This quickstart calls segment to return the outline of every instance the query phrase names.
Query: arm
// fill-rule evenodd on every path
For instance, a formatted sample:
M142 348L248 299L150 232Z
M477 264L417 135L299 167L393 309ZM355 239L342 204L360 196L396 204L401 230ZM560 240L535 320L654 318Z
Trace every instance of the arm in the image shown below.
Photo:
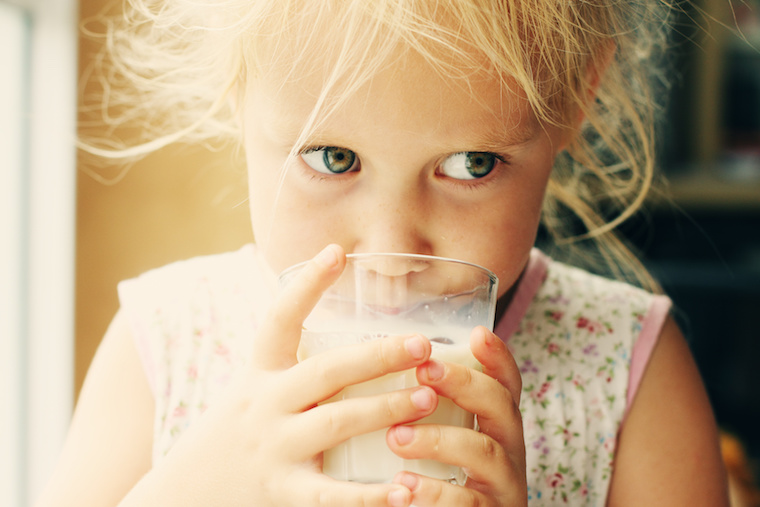
M387 373L416 367L430 359L430 343L420 337L396 336L348 347L338 347L300 362L295 359L303 322L326 287L333 283L345 265L345 255L334 245L326 249L275 300L267 318L262 321L253 340L248 362L241 366L219 397L181 434L168 453L137 481L118 505L122 507L175 506L187 507L208 505L275 507L314 505L382 507L408 507L411 495L407 488L390 484L361 484L336 481L321 473L320 454L348 438L429 415L435 406L418 406L413 394L421 391L435 397L431 388L408 389L370 398L347 400L318 405L346 386L379 377ZM123 483L135 483L135 474ZM86 501L76 505L95 505Z
M620 433L608 501L609 506L647 505L652 506L690 505L728 506L726 474L721 458L717 428L705 390L687 344L674 321L670 317L664 326L630 411Z
M61 457L53 474L37 503L36 507L92 506L115 506L149 469L151 465L152 432L154 408L153 397L144 374L133 339L125 318L121 313L117 313L100 346L85 380Z
M431 342L419 336L395 336L327 351L298 363L296 353L304 320L326 287L333 283L345 265L345 254L336 247L330 247L307 267L279 296L253 341L250 359L217 400L182 434L164 458L151 467L150 458L153 405L149 388L122 316L115 319L89 373L60 464L51 483L37 507L174 506L188 507L209 505L275 507L314 505L382 507L409 507L412 498L409 489L399 484L361 484L336 481L321 473L320 453L354 436L421 419L434 411L436 395L430 387L412 388L367 398L347 400L319 405L345 387L424 364L430 359Z

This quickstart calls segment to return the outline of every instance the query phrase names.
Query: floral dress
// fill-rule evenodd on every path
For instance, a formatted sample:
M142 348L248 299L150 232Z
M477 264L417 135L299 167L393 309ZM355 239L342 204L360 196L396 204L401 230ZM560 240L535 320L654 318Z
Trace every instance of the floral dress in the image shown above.
M524 383L520 404L526 446L529 506L574 505L604 506L613 467L616 439L670 307L670 300L551 260L535 249L509 308L496 326L496 333L506 341L517 362ZM121 305L128 318L155 401L153 461L161 460L177 439L221 393L249 356L252 341L275 291L274 277L252 244L237 251L174 263L118 285Z

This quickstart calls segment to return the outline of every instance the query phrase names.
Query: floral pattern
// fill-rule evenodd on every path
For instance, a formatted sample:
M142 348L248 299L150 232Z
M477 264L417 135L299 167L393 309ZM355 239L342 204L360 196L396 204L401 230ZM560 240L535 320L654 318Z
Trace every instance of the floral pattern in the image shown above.
M579 505L604 506L613 467L616 439L625 411L632 349L653 300L652 295L628 285L593 276L581 270L557 263L550 263L543 281L521 321L518 329L507 342L517 361L523 380L523 394L521 401L528 468L529 506Z
M562 264L549 262L516 332L506 338L524 380L520 407L526 444L529 506L579 505L604 506L612 472L616 440L625 412L632 351L653 302L653 295L625 284L601 278ZM154 427L154 463L162 458L178 438L228 384L245 359L256 330L256 317L270 299L253 246L249 245L239 251L172 264L120 284L121 307L129 314L157 406Z
M251 292L250 287L265 286L259 273L252 268L254 258L250 244L237 252L199 258L177 263L143 274L139 278L122 282L119 286L121 305L131 319L140 353L155 396L156 416L154 423L153 462L157 462L168 452L178 437L198 418L229 383L235 372L244 362L256 330L255 305L264 306L268 298Z

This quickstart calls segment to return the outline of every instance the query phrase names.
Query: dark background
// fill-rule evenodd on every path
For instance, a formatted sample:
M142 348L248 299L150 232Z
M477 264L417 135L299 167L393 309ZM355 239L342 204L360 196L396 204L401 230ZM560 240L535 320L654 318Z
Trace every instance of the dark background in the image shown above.
M760 22L758 1L735 2L704 0L681 15L671 38L676 49L670 88L662 87L667 97L667 108L660 132L661 164L670 181L669 200L654 202L647 211L625 227L629 240L643 253L646 264L674 301L675 315L690 344L706 384L720 427L740 438L749 454L756 477L760 483L760 308L760 49Z

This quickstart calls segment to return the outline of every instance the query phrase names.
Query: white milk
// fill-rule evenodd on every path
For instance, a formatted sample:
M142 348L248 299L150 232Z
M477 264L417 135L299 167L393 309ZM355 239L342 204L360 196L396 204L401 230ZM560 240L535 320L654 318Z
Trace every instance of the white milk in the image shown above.
M324 472L335 479L367 483L379 483L390 482L398 471L404 470L435 478L463 484L465 477L460 468L430 460L404 460L392 452L386 444L387 427L374 432L355 437L324 453ZM431 334L422 329L415 329L429 337L448 337L454 344L432 343L432 357L442 361L461 364L478 370L482 368L469 349L469 329L452 329L445 333L436 328ZM415 369L393 373L370 381L348 387L326 402L356 397L371 396L391 391L417 386ZM304 329L298 356L302 360L331 348L375 339L392 333L375 334L371 336L345 332L311 332ZM421 424L438 424L474 428L474 416L459 407L447 398L439 397L437 409L433 414L417 422Z

